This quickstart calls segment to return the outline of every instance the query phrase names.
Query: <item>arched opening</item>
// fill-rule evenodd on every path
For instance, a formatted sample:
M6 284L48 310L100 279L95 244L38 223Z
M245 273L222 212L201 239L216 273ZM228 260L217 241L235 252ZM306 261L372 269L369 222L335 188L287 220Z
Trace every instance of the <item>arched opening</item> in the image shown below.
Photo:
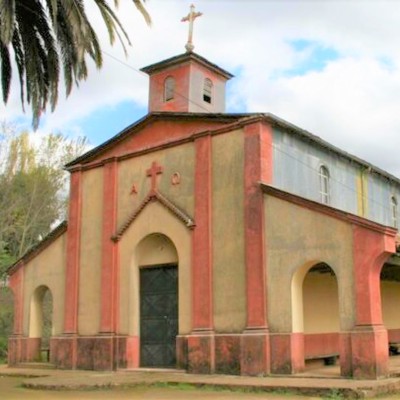
M178 326L179 319L178 306L178 257L176 248L170 239L162 234L156 233L148 236L139 243L136 250L137 263L139 271L139 284L140 306L139 310L140 318L140 367L152 367L175 368L177 359L176 352L176 339L179 331Z
M50 359L50 340L53 333L53 325L52 321L53 317L53 297L50 290L47 286L41 285L34 292L31 299L30 308L29 333L29 337L36 340L36 346L35 354L30 358L34 358L37 361L48 362Z
M336 363L339 355L339 343L340 321L339 306L338 285L336 276L332 268L325 263L321 262L308 264L299 269L293 277L292 286L292 292L293 332L303 332L304 336L304 353L305 365L311 367L311 366L330 365Z
M320 195L320 201L325 204L329 204L330 202L330 174L328 169L326 166L322 165L319 169L319 179L320 189L319 187Z
M397 198L394 196L392 196L391 199L391 212L392 226L396 228L398 228L398 205Z
M175 79L171 76L169 76L165 79L164 84L164 101L166 102L171 100L174 99L175 89Z
M211 104L212 102L213 83L212 82L209 78L207 78L204 80L203 89L203 101L208 103Z
M392 256L389 260L383 267L381 271L380 278L382 316L383 322L388 332L388 341L389 355L391 356L400 355L400 315L399 311L400 301L400 261L398 256Z

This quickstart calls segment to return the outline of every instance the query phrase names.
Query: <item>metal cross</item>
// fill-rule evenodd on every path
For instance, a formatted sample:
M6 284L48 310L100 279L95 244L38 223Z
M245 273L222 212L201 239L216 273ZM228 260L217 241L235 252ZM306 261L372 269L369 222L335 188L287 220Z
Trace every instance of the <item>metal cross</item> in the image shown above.
M181 22L185 22L188 21L189 23L189 30L188 41L186 45L185 46L187 52L192 52L194 48L194 46L192 42L193 34L193 30L194 20L198 17L204 15L200 12L195 12L195 7L193 4L190 6L190 10L189 14L181 19Z
M146 171L147 176L150 177L151 177L151 190L153 193L156 189L157 183L157 175L162 173L163 171L163 167L159 165L154 161L153 162L151 168Z

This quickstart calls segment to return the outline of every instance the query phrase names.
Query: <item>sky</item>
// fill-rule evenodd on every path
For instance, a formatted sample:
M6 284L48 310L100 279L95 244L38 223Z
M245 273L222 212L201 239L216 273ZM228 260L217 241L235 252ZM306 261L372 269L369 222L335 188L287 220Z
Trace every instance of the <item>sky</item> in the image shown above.
M316 135L348 152L400 177L400 0L195 0L195 7L204 14L195 20L194 35L195 52L234 74L235 78L228 82L226 112L269 112ZM187 15L192 0L146 0L146 6L152 18L152 26L148 27L130 0L120 0L118 14L132 42L125 55L120 43L109 46L107 34L92 1L85 0L87 11L99 36L104 53L104 65L100 71L90 64L89 78L65 98L62 87L56 111L43 115L37 135L49 132L60 132L70 137L87 136L92 146L98 145L147 114L148 76L139 70L145 66L182 53L187 39L188 25L180 20ZM31 119L29 105L23 113L19 97L19 83L14 78L8 105L0 104L0 119L17 124L21 129L30 127Z

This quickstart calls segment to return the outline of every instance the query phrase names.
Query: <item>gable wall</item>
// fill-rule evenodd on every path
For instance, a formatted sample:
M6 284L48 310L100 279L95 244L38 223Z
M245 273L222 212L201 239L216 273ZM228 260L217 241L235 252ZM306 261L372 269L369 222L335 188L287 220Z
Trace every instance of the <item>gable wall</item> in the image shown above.
M159 146L173 141L187 138L197 132L201 132L221 126L225 124L224 122L197 119L193 121L187 120L182 120L176 121L172 120L156 121L150 122L141 129L133 133L117 144L112 148L106 151L100 155L101 159L105 159L110 157L119 156L137 151L145 150L151 147Z
M154 161L159 165L163 167L163 173L157 176L157 186L161 193L166 196L189 215L193 215L194 211L193 186L194 182L194 148L193 143L189 143L183 145L159 151L125 160L119 163L118 168L118 203L117 226L120 227L127 219L132 212L138 207L149 192L151 185L151 178L147 176L146 172L151 166ZM180 184L173 185L171 179L174 173L180 174ZM134 185L138 193L132 193L132 186Z

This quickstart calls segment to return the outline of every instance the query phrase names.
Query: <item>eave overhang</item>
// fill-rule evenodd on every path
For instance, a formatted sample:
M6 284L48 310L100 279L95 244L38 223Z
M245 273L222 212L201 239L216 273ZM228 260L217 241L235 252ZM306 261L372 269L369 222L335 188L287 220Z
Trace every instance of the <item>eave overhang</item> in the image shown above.
M193 52L187 52L164 60L147 66L142 68L140 70L150 75L151 75L157 72L164 70L173 66L187 62L193 61L198 63L207 68L220 75L224 78L228 80L234 77L232 74L216 65L205 58Z

